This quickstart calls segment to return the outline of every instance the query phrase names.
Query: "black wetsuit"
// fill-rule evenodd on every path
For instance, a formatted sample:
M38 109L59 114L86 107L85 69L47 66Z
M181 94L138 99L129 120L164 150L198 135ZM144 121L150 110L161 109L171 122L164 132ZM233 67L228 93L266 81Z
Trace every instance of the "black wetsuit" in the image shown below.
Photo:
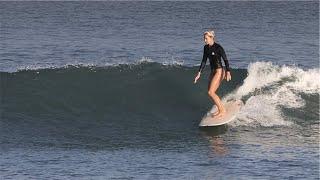
M212 73L215 69L223 67L222 65L221 58L222 57L224 61L226 69L226 71L230 71L229 63L224 50L222 46L219 44L215 42L212 46L206 45L204 45L203 57L202 60L201 64L199 68L199 72L202 72L206 64L207 58L209 58L209 59L211 70Z

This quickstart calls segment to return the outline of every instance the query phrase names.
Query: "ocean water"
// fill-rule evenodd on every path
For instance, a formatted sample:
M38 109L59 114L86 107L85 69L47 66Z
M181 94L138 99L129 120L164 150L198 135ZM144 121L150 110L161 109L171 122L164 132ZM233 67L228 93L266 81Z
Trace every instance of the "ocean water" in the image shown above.
M297 2L282 1L214 2L118 1L46 2L0 2L0 179L319 179L319 114L320 77L319 60L319 1ZM204 115L215 108L206 94L210 67L206 67L198 83L194 85L193 80L201 62L203 46L202 33L209 28L214 28L218 42L224 47L231 67L232 80L223 82L217 92L224 102L230 99L241 99L245 104L234 120L226 125L209 128L199 128L198 125Z

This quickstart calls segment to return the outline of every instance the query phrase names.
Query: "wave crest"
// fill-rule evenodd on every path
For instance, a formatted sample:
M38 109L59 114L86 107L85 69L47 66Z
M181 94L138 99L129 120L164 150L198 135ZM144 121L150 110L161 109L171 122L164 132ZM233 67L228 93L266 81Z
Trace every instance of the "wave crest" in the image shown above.
M249 64L247 77L244 80L244 84L222 99L226 101L230 99L242 99L246 101L245 105L237 116L237 120L233 121L232 125L237 126L245 125L246 126L271 126L284 125L286 126L294 124L288 117L284 115L281 107L290 108L300 108L305 106L306 102L301 96L301 94L320 94L320 79L319 81L320 73L319 68L304 70L294 66L281 65L283 66L274 65L272 62L256 62Z

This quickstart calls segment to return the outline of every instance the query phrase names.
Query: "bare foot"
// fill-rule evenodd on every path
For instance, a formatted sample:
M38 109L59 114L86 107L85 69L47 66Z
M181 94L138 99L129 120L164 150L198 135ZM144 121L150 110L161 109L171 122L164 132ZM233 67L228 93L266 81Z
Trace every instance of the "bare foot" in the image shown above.
M215 111L217 112L212 113L213 116L217 115L219 112L219 110Z
M211 117L212 117L216 116L219 112L219 110L216 105L215 110L217 110L213 113L210 113Z
M219 111L218 110L215 112L210 114L212 118L216 116L218 113L219 115Z
M225 116L226 110L224 109L222 110L221 110L214 116L217 117L222 117L224 114Z

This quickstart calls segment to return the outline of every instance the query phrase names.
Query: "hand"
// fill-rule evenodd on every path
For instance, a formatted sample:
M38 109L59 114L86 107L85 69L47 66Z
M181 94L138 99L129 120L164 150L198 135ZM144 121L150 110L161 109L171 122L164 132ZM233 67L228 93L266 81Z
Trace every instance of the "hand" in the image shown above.
M230 71L226 71L225 78L227 81L231 80L231 75Z
M200 77L201 73L199 72L198 72L194 80L194 85Z

